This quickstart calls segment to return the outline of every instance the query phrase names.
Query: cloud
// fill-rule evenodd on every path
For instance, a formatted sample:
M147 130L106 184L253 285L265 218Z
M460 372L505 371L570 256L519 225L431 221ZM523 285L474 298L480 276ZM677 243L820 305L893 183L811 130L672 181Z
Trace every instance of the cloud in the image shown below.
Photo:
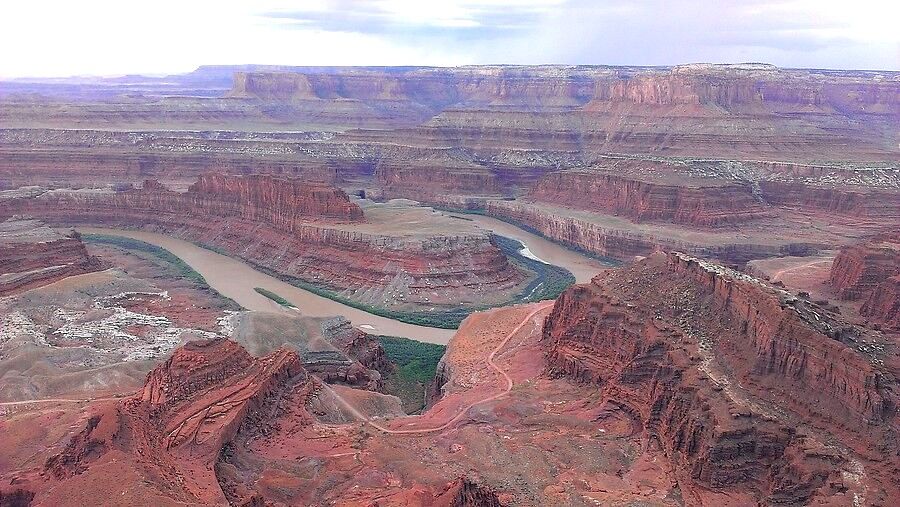
M534 63L666 65L691 62L761 61L787 67L898 69L900 62L900 34L895 25L900 16L900 2L881 0L640 0L628 2L605 0L276 0L157 0L149 4L106 0L33 0L6 4L0 22L0 74L7 76L184 72L203 64L368 65L446 65L492 63Z

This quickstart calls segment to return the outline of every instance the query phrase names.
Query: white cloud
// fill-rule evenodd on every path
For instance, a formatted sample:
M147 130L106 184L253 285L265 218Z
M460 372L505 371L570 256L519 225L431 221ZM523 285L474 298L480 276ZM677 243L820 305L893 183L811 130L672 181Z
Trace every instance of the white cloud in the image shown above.
M766 61L783 66L897 69L900 65L900 41L895 24L900 17L900 3L892 1L734 0L700 2L685 0L648 0L625 3L599 0L446 0L439 2L416 0L323 0L298 2L283 0L238 1L234 0L162 0L140 3L104 0L31 0L27 2L6 2L0 10L0 76L61 76L68 75L184 72L203 64L372 65L450 65L476 63L674 64L695 61Z

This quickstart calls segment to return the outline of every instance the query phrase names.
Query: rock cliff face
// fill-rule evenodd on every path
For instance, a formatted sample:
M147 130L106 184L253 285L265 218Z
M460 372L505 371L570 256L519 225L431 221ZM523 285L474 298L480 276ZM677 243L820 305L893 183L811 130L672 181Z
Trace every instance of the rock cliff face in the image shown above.
M601 274L591 284L573 287L559 298L543 329L548 361L553 372L597 385L605 399L631 413L651 445L659 445L675 466L684 495L698 502L711 492L748 492L760 503L807 504L820 497L862 498L874 483L887 489L887 497L897 494L889 478L899 464L893 456L884 464L884 452L896 436L896 372L885 368L877 353L856 341L859 331L814 306L748 276L680 254L656 254L626 270ZM841 485L840 472L856 468L863 469L866 478ZM835 440L820 438L823 430Z
M0 297L48 284L67 277L100 269L99 259L89 255L78 234L73 231L59 232L51 229L37 220L23 219L10 219L0 223Z
M781 242L770 242L737 237L703 240L702 236L691 231L678 237L660 232L653 233L634 229L610 222L606 224L594 221L588 216L573 216L560 209L550 211L525 203L490 200L480 205L490 215L526 227L562 244L596 255L630 262L636 256L646 256L658 248L676 249L700 256L717 258L732 264L742 264L753 259L781 255L805 255L827 246L823 243L808 242L798 238L788 238Z
M335 226L335 222L358 222L363 219L361 210L337 189L262 176L240 177L210 175L202 178L185 193L173 192L151 181L142 188L115 192L79 191L49 191L38 196L0 200L0 217L26 212L60 224L82 224L145 228L164 231L192 241L219 248L261 267L357 298L367 297L366 303L412 305L456 304L459 296L475 287L513 290L525 277L510 264L487 234L455 236L386 236ZM404 294L404 299L377 297L389 287Z
M829 281L841 299L863 301L859 314L874 322L893 328L900 328L900 270L900 233L891 232L879 235L867 242L843 248L834 260Z
M635 222L654 221L672 222L704 227L722 226L748 221L765 215L767 211L754 197L749 186L734 184L723 184L712 180L668 184L663 182L644 181L619 174L635 169L621 166L662 165L658 163L628 161L609 169L553 172L544 177L533 187L528 196L532 199L573 208L627 217Z
M889 278L877 285L866 300L860 310L860 314L875 321L896 329L900 329L900 274Z
M760 183L761 197L771 204L808 213L822 213L896 222L900 222L900 191L865 191L849 188L819 188L794 182L764 181Z
M388 162L380 164L375 171L374 177L385 199L399 197L408 198L434 204L447 203L446 199L451 195L490 196L499 196L503 191L503 184L495 174L480 165L424 161L402 164Z
M189 147L180 147L177 153L151 153L137 151L119 152L62 147L55 149L24 149L18 148L0 149L0 175L14 186L31 185L111 184L120 183L136 183L148 178L165 179L192 178L212 171L235 174L265 173L298 177L308 181L332 183L338 179L336 169L323 163L309 164L297 159L253 156L254 154L205 153L195 152Z
M600 81L595 89L593 101L625 102L638 105L713 105L725 108L734 108L756 104L765 104L775 109L800 110L813 107L834 109L850 113L900 113L900 86L896 83L875 83L823 77L806 81L790 79L791 74L769 65L747 66L685 65L676 67L667 73L645 73L622 79Z
M860 300L866 298L891 277L900 274L900 233L887 233L876 237L867 242L843 248L835 259L831 271L830 282L837 291L840 298L847 300Z
M285 180L266 175L255 175L240 177L217 174L202 175L189 189L187 194L192 198L192 203L199 211L222 217L236 216L251 221L269 224L277 229L293 232L298 225L310 221L309 219L342 222L363 221L363 213L359 206L352 203L344 192L333 186L311 184L294 180Z
M248 434L265 430L264 425L270 415L283 412L282 404L294 406L293 422L299 425L308 424L312 419L303 408L317 384L303 371L298 354L292 351L280 350L261 358L253 358L234 342L219 338L186 344L177 350L172 357L149 374L144 388L135 396L121 401L90 418L84 430L75 436L64 450L47 461L44 467L44 477L51 482L86 476L95 481L114 480L106 466L110 459L117 462L116 473L137 474L152 493L177 501L200 504L227 504L226 496L219 484L217 465L223 450L239 433ZM57 489L50 489L40 500L51 502L62 500ZM59 489L65 490L65 481Z
M785 71L769 65L686 65L672 68L644 69L623 67L501 66L468 67L455 69L413 69L388 72L357 70L329 73L303 72L236 72L231 96L282 100L343 99L366 100L409 100L436 107L458 104L524 105L531 106L586 106L590 108L606 102L656 106L677 105L712 105L725 108L762 104L783 108L825 107L853 113L900 113L900 85L894 82L870 81L863 75L845 77L800 71ZM808 79L796 79L802 75Z

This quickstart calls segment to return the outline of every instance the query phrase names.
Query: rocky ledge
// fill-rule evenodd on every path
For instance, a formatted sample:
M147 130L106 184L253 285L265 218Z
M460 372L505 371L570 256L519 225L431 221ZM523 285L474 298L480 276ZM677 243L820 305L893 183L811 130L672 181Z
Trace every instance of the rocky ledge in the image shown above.
M295 278L370 306L393 306L409 308L439 305L458 306L459 298L483 300L503 291L514 292L526 276L511 264L487 234L480 232L462 235L425 234L409 231L395 235L380 234L371 226L365 232L353 226L364 221L362 210L337 188L260 175L246 176L204 175L186 192L175 192L150 179L142 187L122 190L46 190L21 191L0 201L0 217L26 213L63 225L89 225L148 229L172 234L187 240L222 250L282 276Z
M89 255L79 235L72 230L64 231L53 230L38 220L12 218L0 223L0 297L48 284L67 277L100 269L99 259Z
M677 168L671 164L637 160L623 160L616 164L589 170L573 170L550 173L539 181L527 195L531 199L584 210L623 216L636 222L653 221L671 222L703 227L727 226L765 216L770 213L765 206L757 200L750 185L710 179L690 179L679 177ZM668 180L630 177L630 173L647 171L647 166L660 173L667 175Z
M897 437L897 372L885 365L885 336L852 326L813 304L742 273L677 253L656 253L626 269L602 273L590 284L572 287L560 297L544 326L544 341L551 372L596 385L604 399L631 414L649 446L659 446L675 467L685 501L715 504L732 495L744 495L752 503L805 505L823 497L842 498L850 505L864 500L876 505L900 494L892 478L900 465L891 449Z

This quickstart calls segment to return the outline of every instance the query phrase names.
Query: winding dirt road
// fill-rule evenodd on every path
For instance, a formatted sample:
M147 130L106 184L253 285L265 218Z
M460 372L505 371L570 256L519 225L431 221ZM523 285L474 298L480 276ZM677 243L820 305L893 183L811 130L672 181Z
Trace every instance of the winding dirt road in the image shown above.
M438 426L429 428L396 430L388 428L374 421L360 412L345 400L334 390L323 381L322 385L351 413L360 420L380 431L390 434L420 434L438 432L446 429L461 419L475 406L502 398L510 392L514 384L512 378L494 362L494 358L523 327L529 323L534 316L553 306L554 300L542 304L526 316L514 329L510 331L499 345L491 352L486 361L489 366L504 377L506 384L505 389L499 393L469 404L458 412L453 418Z

